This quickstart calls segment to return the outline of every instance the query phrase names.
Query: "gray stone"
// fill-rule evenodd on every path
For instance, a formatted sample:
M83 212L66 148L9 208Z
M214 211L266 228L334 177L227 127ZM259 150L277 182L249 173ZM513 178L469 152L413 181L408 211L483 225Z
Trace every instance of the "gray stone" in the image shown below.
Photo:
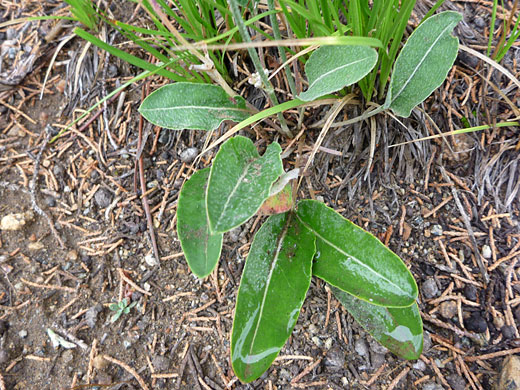
M328 350L328 351L325 358L325 365L330 366L333 368L341 368L344 366L345 362L345 353L339 346L335 346Z
M431 347L432 345L431 337L429 332L428 331L424 331L423 338L423 353L427 352Z
M474 23L476 27L481 29L485 27L486 25L486 24L485 20L481 17L475 17L474 22Z
M98 305L89 308L85 314L85 321L87 325L91 328L95 327L97 321L97 317L99 313L102 309L102 306L98 304Z
M437 236L441 236L443 233L443 229L441 225L436 224L434 225L433 225L431 230L431 234Z
M440 385L434 382L430 381L423 383L423 385L422 390L444 390L444 388Z
M357 339L355 343L355 351L361 356L367 356L368 352L368 348L367 344L365 340L360 338L361 339Z
M374 353L374 351L371 355L371 363L373 367L374 370L376 370L382 366L386 361L385 354L383 353Z
M423 371L426 370L426 364L421 360L417 360L416 363L413 364L412 368L419 371Z
M422 292L425 298L430 299L438 296L439 294L439 290L436 282L434 278L428 278L422 285Z
M482 250L482 256L486 259L490 259L492 255L492 252L490 246L486 245L483 245Z
M164 356L158 355L157 355L152 359L152 363L157 372L167 372L170 366L170 359Z
M375 340L371 340L370 343L370 349L374 352L380 354L384 354L389 351L388 350L388 349Z
M465 390L466 385L466 381L460 376L456 374L451 374L446 377L447 382L449 383L452 388L452 390Z
M71 351L69 348L68 350L64 351L62 355L62 359L65 364L66 364L70 363L73 359L74 358L72 349Z
M106 189L105 188L101 188L95 193L94 198L95 202L97 206L101 208L105 208L107 207L111 204L112 200L112 193Z
M189 163L195 160L196 157L198 153L198 149L193 147L191 147L182 151L179 156L182 162Z

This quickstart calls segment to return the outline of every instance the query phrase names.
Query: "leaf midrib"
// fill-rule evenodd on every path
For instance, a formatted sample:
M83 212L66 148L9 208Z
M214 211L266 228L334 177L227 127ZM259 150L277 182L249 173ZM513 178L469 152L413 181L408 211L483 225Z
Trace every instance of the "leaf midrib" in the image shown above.
M145 108L141 109L141 112L150 112L165 111L193 109L202 109L210 111L229 111L229 110L247 113L249 112L245 109L233 107L218 107L208 106L188 105L184 105L186 106L165 107L149 108Z
M393 282L389 279L375 271L375 270L371 268L355 257L347 253L343 250L335 245L333 243L326 239L308 224L305 222L298 216L299 221L305 226L319 238L325 242L325 243L333 248L345 256L351 259L374 274L396 288L397 290L402 292L406 297L411 295L405 291L399 286Z
M276 267L285 237L287 234L289 226L292 217L289 213L283 229L278 239L276 249L266 282L266 286L263 295L260 307L259 314L252 340L250 346L249 355L251 356L252 352L254 348L255 341L260 325L269 287L272 277L274 270Z
M417 72L420 67L421 67L427 56L428 56L435 45L440 39L444 37L443 34L452 27L451 24L447 25L430 46L417 65L402 87L395 96L391 98L390 105L397 100L402 93L403 91L411 81Z
M309 92L317 82L318 82L332 73L342 69L346 67L351 66L360 62L362 62L370 58L368 56L358 60L357 60L333 69L329 71L324 73L321 75L309 85L309 88L304 92Z
M214 227L216 232L217 230L218 225L219 226L222 219L231 201L231 200L244 179L247 175L249 168L254 162L258 160L259 157L251 161L246 164L242 173L237 181L237 182L233 188L224 205L216 223Z

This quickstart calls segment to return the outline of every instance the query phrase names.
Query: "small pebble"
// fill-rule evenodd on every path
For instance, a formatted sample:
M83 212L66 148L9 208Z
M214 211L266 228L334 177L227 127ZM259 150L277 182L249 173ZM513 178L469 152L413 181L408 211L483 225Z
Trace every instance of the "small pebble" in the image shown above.
M451 374L446 377L447 382L449 383L452 389L453 390L465 390L466 386L466 381L460 376L456 374Z
M412 367L416 370L421 371L427 370L426 369L426 364L421 360L417 360L416 363L414 363Z
M341 368L344 366L345 362L345 352L339 347L337 346L333 346L335 347L330 348L327 353L325 359L325 365L337 368Z
M501 332L504 338L507 339L513 339L515 335L514 328L515 327L508 325L506 325L501 328Z
M319 330L315 324L310 324L308 329L311 334L316 334L320 331Z
M100 208L105 208L109 206L111 204L112 200L112 193L106 189L105 188L101 188L95 193L94 198L96 205Z
M158 355L157 355L153 357L152 362L153 365L155 369L159 372L167 372L170 366L170 359L164 356Z
M62 359L65 364L69 363L73 360L74 356L73 355L73 351L69 349L69 350L64 351L62 355Z
M367 356L368 352L368 348L367 344L365 340L360 338L361 339L356 340L355 345L355 351L361 356Z
M378 342L374 340L371 340L370 343L370 349L374 352L380 354L384 354L389 351L388 350L385 346L382 345Z
M103 307L99 304L89 308L85 314L85 321L87 325L90 328L94 328L96 324L98 315L101 311Z
M315 345L320 348L323 346L323 342L322 341L319 337L315 336L311 339Z
M374 370L376 370L382 366L386 361L386 359L385 354L381 353L372 353L371 356L371 363Z
M15 38L16 36L16 29L15 29L11 27L7 29L6 34L6 40L11 40Z
M21 330L21 332L20 330L18 334L19 336L19 337L23 339L27 337L28 333L26 330Z
M430 299L438 296L439 292L439 290L436 282L434 278L428 278L422 285L422 291L425 298Z
M131 347L132 343L128 340L124 340L123 343L125 349L129 349Z
M423 383L423 385L422 390L444 390L444 388L440 385L434 382L430 381Z
M67 260L74 262L77 261L79 256L77 251L73 249L67 253Z
M431 230L431 234L437 236L441 236L443 233L443 229L441 225L436 224L432 226Z
M486 24L485 20L481 17L475 17L473 21L476 27L480 29L483 29L486 25Z
M468 318L464 321L465 327L469 330L478 333L484 333L487 329L487 323L486 321L478 311L476 311L471 313L470 317Z
M477 299L477 290L475 286L471 284L466 284L464 288L464 294L467 299L471 301L476 301Z
M447 301L445 301L440 304L439 311L440 315L446 319L450 319L457 315L458 311L456 302L451 300Z
M107 368L109 364L109 362L101 355L97 355L93 360L93 366L98 370L103 370Z
M44 199L44 203L49 207L56 207L57 203L54 197L50 196L46 196Z
M487 245L483 245L482 250L482 256L486 259L490 259L492 255L491 248Z
M182 162L189 163L194 161L198 153L198 149L196 148L191 147L184 150L180 153L180 158Z

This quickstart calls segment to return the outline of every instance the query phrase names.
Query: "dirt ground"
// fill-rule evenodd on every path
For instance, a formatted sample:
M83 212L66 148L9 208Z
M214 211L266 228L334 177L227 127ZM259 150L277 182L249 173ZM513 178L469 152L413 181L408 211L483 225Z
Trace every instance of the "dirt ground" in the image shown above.
M12 33L39 50L29 72L14 85L8 85L9 60L0 74L0 218L17 213L14 230L0 230L0 389L238 389L475 389L492 389L507 355L520 353L520 210L520 133L518 127L496 128L480 132L394 147L390 145L454 129L509 120L518 115L519 88L505 76L462 50L446 82L408 120L379 115L372 135L369 123L330 129L298 196L318 198L378 237L406 262L420 286L419 304L424 324L424 353L418 361L403 361L375 342L336 301L322 281L314 279L293 334L272 367L259 380L247 385L238 382L231 369L229 351L233 312L242 269L253 235L265 217L257 217L226 235L218 269L204 281L190 274L175 232L175 213L179 188L194 170L209 164L215 151L208 153L196 167L192 163L208 135L203 132L174 132L144 125L143 162L146 185L145 202L134 167L138 146L138 108L141 98L141 83L132 87L109 104L92 122L83 121L50 144L46 141L117 84L137 74L137 70L90 47L72 35L72 27L65 24L51 44L43 40L52 28L45 22L35 22L24 31L23 23L0 29L0 44ZM486 29L489 24L489 5L469 2L448 3L443 7L463 12L465 21L455 30L463 45L485 52ZM279 139L286 154L286 171L309 156L320 129L312 127L326 113L327 107L307 112L304 122L308 129L288 152L289 140ZM43 6L0 0L0 22L38 12ZM278 135L267 122L241 133L255 140L261 150ZM126 297L137 305L112 324L109 305ZM518 79L520 54L518 43L501 63ZM51 70L41 101L39 95L49 62L59 42L69 37ZM161 262L154 259L152 238L144 204L148 203ZM243 96L258 105L266 102L249 88L241 89ZM147 81L151 91L166 82L157 77ZM344 117L359 116L361 107L346 108ZM375 136L375 156L370 157L371 136ZM55 346L48 330L61 337ZM239 74L237 84L248 75Z

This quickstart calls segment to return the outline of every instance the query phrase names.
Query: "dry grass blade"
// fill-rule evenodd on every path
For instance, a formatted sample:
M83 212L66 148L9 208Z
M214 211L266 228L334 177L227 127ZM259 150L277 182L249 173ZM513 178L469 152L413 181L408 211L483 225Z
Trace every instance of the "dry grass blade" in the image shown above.
M520 82L514 75L501 65L495 61L483 54L482 54L475 50L461 44L458 48L477 57L502 73L507 77L515 84L520 88Z
M343 108L346 105L356 96L352 94L349 94L342 99L333 106L323 127L317 139L309 157L305 165L299 180L298 186L300 185L303 175L308 168L312 162L327 133L330 128L332 124Z

